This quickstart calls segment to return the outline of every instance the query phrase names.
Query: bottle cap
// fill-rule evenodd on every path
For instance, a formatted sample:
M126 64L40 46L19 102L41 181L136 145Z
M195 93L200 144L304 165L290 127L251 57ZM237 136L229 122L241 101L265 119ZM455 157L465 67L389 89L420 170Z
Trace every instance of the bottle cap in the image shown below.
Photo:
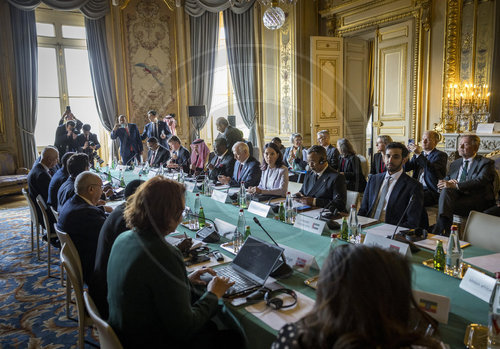
M451 226L451 230L458 230L458 226L454 224Z
M250 226L248 225L244 227L247 229L250 229Z
M240 209L239 212L242 213L243 211L243 209Z
M500 279L500 272L496 272L495 275L496 279Z
M355 208L356 206L357 205L353 204L352 203L351 208Z
M199 197L199 193L197 193L196 196Z
M288 190L287 195L291 193L289 192Z

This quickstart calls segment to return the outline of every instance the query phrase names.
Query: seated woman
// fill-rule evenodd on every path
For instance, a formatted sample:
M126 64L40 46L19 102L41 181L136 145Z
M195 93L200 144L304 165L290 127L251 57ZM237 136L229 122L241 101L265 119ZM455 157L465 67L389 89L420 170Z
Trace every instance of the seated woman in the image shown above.
M300 172L305 171L307 164L307 151L302 145L302 137L300 133L295 133L291 135L290 140L293 146L286 148L283 156L285 166L287 166L290 171L295 172L293 171ZM299 174L290 174L290 180L303 183L303 177Z
M413 329L416 318L426 325L430 323L435 327L435 322L419 309L413 297L411 271L409 262L397 253L374 247L347 244L336 247L330 254L322 267L318 283L316 302L311 312L296 323L284 325L271 349L287 348L410 348L417 345L429 348L441 348L443 344L424 335L425 328L421 331Z
M356 154L351 143L350 143L348 139L342 138L337 141L337 148L340 152L339 167L339 172L345 176L346 182L346 186L347 190L355 191L363 193L367 183L362 171L361 164L360 160Z
M210 151L208 147L205 143L203 139L196 139L191 145L191 170L196 176L204 170L209 158Z
M152 347L199 347L201 339L204 347L216 347L213 341L218 332L210 320L216 313L219 299L232 284L227 278L214 277L208 284L206 292L196 299L193 290L193 284L205 284L200 279L200 275L206 272L216 275L212 269L204 269L187 275L181 251L167 242L164 236L174 231L182 219L182 213L185 207L184 197L185 187L177 182L158 176L147 181L128 199L124 213L127 226L132 229L121 234L114 242L109 259L107 273L109 313L109 322L125 348Z
M262 174L259 185L255 187L248 187L247 192L254 194L254 193L268 195L275 195L285 197L288 189L288 169L283 163L283 156L278 147L275 143L268 143L265 145L263 166L261 166Z

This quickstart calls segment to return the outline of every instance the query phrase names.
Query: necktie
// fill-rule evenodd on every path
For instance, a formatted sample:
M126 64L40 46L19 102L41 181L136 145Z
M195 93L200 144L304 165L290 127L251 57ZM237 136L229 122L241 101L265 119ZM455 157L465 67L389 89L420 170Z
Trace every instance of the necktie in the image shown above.
M459 182L462 182L466 180L468 173L468 168L469 160L464 160L463 165L463 167L461 175L459 179Z
M243 166L244 165L240 163L239 166L237 174L237 179L238 183L240 181L240 177Z
M391 179L393 177L389 176L385 178L385 179L381 189L376 203L374 206L375 210L373 211L372 212L372 218L376 219L378 220L384 207L385 199L387 195L390 184Z
M215 167L219 167L221 160L218 156L216 163L215 162Z
M385 164L383 155L382 154L380 168L381 173L385 172Z
M153 153L150 161L150 165L153 166L156 153L156 151L153 151Z
M153 132L154 138L155 136L158 140L158 134L157 123L155 123L157 122L153 123Z

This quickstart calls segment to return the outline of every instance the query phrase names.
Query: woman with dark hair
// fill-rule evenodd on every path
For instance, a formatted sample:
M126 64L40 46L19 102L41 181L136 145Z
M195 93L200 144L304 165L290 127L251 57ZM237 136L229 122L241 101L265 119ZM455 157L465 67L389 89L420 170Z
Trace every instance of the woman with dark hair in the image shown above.
M347 244L335 248L326 259L319 277L316 302L311 312L295 324L287 324L280 331L277 339L272 345L271 349L291 348L410 348L414 345L429 348L442 348L442 343L425 336L423 332L412 328L415 317L435 327L435 322L419 309L413 297L411 283L411 271L408 261L397 253L374 247Z
M205 346L211 348L220 347L220 343L214 343L218 332L210 320L216 313L219 299L232 284L228 279L215 276L208 284L207 291L197 300L193 291L193 284L205 284L199 277L206 272L215 275L212 269L202 269L187 275L182 254L179 249L169 244L165 239L166 235L174 231L182 219L182 215L185 205L184 199L185 187L177 182L158 176L145 182L127 201L124 215L127 226L132 229L121 234L114 242L109 259L107 273L109 313L108 321L117 334L124 348L153 347L167 346L172 348Z
M345 138L342 138L337 141L337 148L340 152L339 165L339 172L345 176L346 182L346 186L347 190L356 191L362 193L366 186L366 180L364 175L362 171L361 162L356 154L352 145L349 140Z
M254 194L274 195L278 196L285 197L288 189L288 184L289 180L287 167L283 164L283 156L278 147L275 143L266 143L264 150L264 160L261 167L262 173L261 179L259 185L255 187L248 187L247 192Z

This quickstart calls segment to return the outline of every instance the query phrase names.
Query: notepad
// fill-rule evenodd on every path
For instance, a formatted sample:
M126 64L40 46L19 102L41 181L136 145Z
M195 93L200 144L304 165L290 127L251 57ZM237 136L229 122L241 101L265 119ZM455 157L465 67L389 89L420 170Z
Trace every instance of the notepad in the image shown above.
M496 254L492 254L483 256L473 257L465 259L464 258L464 262L468 263L475 266L490 272L495 273L500 271L500 253L494 253Z

